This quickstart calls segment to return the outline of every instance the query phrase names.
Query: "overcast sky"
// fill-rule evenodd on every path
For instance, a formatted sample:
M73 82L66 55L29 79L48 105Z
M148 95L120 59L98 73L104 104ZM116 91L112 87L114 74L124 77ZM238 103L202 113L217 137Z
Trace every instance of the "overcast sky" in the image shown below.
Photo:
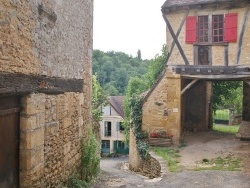
M161 12L161 7L165 0L94 0L94 49L98 49L104 51L121 51L133 56L137 56L138 49L141 49L142 59L150 59L161 52L162 45L166 43L165 30L165 23L162 17Z

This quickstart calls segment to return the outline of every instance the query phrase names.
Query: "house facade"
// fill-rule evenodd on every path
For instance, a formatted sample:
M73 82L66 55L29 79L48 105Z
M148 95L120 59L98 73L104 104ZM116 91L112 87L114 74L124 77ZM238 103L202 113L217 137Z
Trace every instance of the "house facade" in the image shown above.
M70 177L79 174L81 170L81 140L86 137L87 129L91 122L90 106L91 96L91 78L93 10L93 0L80 0L62 1L52 0L24 1L0 0L0 187L19 187L24 188L33 187L63 187Z
M100 126L101 146L102 150L102 154L118 153L121 154L128 154L128 147L126 143L125 142L125 137L123 133L124 129L122 126L122 123L124 119L123 103L124 97L122 96L112 96L108 97L108 104L104 107L102 107L102 121L99 122Z
M250 36L249 1L215 0L205 0L201 1L191 0L187 0L180 1L174 0L166 0L162 7L162 14L167 27L166 32L166 40L167 48L169 52L166 61L166 67L158 81L147 94L144 100L143 109L143 124L142 129L150 133L156 129L164 129L169 133L174 135L173 140L175 144L179 143L181 137L181 133L185 131L205 131L210 129L212 125L212 111L211 107L212 85L211 81L216 80L224 80L228 81L235 80L244 82L243 117L243 121L250 123L250 100L249 96L250 88L249 82L250 78L250 47Z

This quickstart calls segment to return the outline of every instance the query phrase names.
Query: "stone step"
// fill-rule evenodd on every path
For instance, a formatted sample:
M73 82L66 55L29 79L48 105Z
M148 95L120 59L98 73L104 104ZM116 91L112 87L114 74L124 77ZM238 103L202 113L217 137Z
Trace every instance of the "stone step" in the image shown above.
M245 121L244 120L240 126L238 133L237 132L236 137L241 139L245 139L249 140L250 138L250 122Z

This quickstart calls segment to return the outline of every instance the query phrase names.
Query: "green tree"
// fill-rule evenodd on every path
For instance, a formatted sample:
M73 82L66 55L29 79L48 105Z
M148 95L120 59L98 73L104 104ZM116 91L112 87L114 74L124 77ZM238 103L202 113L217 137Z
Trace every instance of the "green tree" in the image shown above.
M142 60L141 56L141 52L140 48L137 52L137 57L140 62Z
M93 75L92 78L92 112L93 120L97 122L101 119L102 112L101 110L101 106L105 106L107 103L107 97L104 93L103 89L102 88L98 82L97 80L97 76Z
M219 107L235 107L238 113L240 112L242 108L243 86L242 82L236 81L214 81L213 84L213 109L214 113Z

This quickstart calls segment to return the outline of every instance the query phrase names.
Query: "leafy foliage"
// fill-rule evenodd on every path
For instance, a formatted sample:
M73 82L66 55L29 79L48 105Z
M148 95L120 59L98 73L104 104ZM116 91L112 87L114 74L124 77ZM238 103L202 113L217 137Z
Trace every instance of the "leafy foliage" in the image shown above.
M126 54L122 52L116 52L112 51L108 52L103 52L99 50L93 50L93 75L98 75L97 80L104 89L107 95L112 95L110 96L119 95L124 95L126 87L128 83L130 77L140 77L147 72L148 64L149 60L142 60L139 50L138 52L138 57L133 57Z
M89 128L88 135L88 139L83 141L82 142L82 159L81 157L82 165L82 178L85 182L89 183L92 179L95 175L96 176L99 171L100 155L98 154L99 148L100 150L99 145L92 130L90 129Z
M102 88L98 82L97 80L97 76L93 75L92 80L92 112L93 118L95 121L99 121L101 118L102 112L100 107L103 106L105 106L107 103L107 97L104 93L103 89Z
M168 170L171 172L176 172L180 170L179 161L178 159L181 157L178 150L175 150L170 148L164 147L165 148L159 147L152 147L152 149L156 154L160 156L165 160L168 167Z
M130 123L134 136L135 134L136 145L140 156L144 159L148 159L149 155L150 156L148 152L149 152L149 147L147 143L143 140L144 138L143 134L141 130L142 120L142 98L138 97L134 95L134 96L131 97L129 101L129 106L131 110L130 119Z
M220 107L225 107L229 108L230 107L234 107L236 111L236 113L241 113L242 109L243 88L243 83L238 81L214 81L213 84L213 108L214 112Z

